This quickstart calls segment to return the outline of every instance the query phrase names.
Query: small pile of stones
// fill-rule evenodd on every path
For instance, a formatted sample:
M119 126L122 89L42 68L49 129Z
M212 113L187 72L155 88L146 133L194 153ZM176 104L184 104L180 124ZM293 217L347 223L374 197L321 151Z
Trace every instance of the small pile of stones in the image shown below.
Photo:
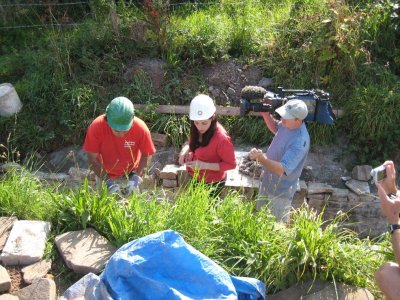
M239 172L250 177L255 179L259 179L261 175L262 171L262 166L258 163L255 161L250 159L248 155L242 158L239 163Z

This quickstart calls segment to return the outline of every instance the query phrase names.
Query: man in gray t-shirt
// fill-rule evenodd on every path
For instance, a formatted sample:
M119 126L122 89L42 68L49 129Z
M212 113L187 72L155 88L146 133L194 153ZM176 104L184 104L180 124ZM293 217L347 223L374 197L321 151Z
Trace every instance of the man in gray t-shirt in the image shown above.
M263 175L259 191L257 206L258 211L264 205L268 203L273 215L275 215L278 221L288 222L292 200L298 186L300 176L308 154L310 146L310 138L306 127L303 121L306 117L308 113L307 105L302 101L297 99L289 101L275 111L281 116L281 121L276 120L267 112L262 113L265 123L269 129L275 136L267 150L266 155L263 154L262 150L254 148L249 153L250 158L259 162L263 165Z

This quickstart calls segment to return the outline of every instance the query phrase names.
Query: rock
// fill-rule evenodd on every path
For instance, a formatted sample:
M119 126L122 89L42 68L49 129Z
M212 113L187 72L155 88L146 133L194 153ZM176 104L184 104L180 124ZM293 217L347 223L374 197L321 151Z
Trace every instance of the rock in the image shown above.
M332 283L328 285L328 286L321 290L305 297L301 299L308 300L333 299L366 300L373 300L374 298L372 294L368 290L364 288L360 288L339 283L336 284L336 286Z
M84 169L89 169L86 152L80 147L74 146L70 146L51 153L46 156L46 160L49 162L50 166L54 172L67 172L72 167Z
M18 164L19 163L10 162L0 165L0 172L5 173L12 171L20 170L23 168Z
M300 178L301 179L307 182L313 182L315 179L313 173L313 167L311 166L305 166L302 171Z
M45 245L51 226L49 222L39 221L16 221L11 231L0 258L5 265L15 265L19 264L24 265L35 263L41 259L45 249Z
M370 192L370 188L368 183L364 181L360 181L353 179L350 180L345 182L346 187L347 187L352 191L358 195L367 194L371 193Z
M303 299L302 297L308 294L313 292L322 290L324 288L329 285L329 282L326 282L321 280L317 280L313 281L309 280L309 281L302 283L301 282L295 285L294 285L287 289L279 292L275 294L267 295L266 299L271 300L288 300Z
M51 268L51 260L41 260L41 261L23 268L22 270L24 282L28 284L32 284L35 280L45 277L48 272Z
M4 295L0 295L0 300L18 300L20 299L16 296L9 294L2 294Z
M32 284L28 286L13 293L13 295L18 296L20 300L56 300L56 286L54 281L47 278L43 278L36 281Z
M329 185L324 183L314 182L309 182L308 187L307 195L315 194L328 193L332 193L333 191L333 187Z
M164 167L161 171L159 177L161 178L159 179L176 180L177 178L178 169L181 167L178 165L176 165L168 164L164 166Z
M250 159L248 155L246 155L236 160L240 160L239 167L239 173L241 173L255 179L259 180L263 169L261 165L255 161Z
M178 186L177 180L175 179L176 180L167 179L163 179L163 186L167 188L173 188Z
M352 179L350 176L343 176L339 178L344 182L346 182Z
M371 173L372 167L368 165L358 165L353 168L351 177L356 180L361 181L369 181L371 178L370 171Z
M7 271L4 267L0 265L0 293L3 292L9 291L11 287L11 279Z
M91 272L97 274L101 272L110 257L116 250L114 246L105 238L92 228L91 228L80 231L74 231L65 233L60 235L55 238L56 245L63 259L68 267L77 273L86 274Z
M267 89L269 87L273 84L273 79L271 78L267 78L263 77L258 83L258 86L260 86Z
M163 147L167 146L168 142L168 136L164 134L155 133L151 133L151 135L153 142L155 146L159 146Z
M85 169L81 168L71 167L68 172L68 174L72 180L81 182L85 180L86 178L90 181L95 181L95 176L94 172L89 169Z
M123 76L123 77L127 82L131 82L135 76L140 75L138 74L145 73L149 77L151 81L151 85L157 93L161 92L163 85L165 81L165 62L159 59L147 58L140 58L130 63L130 67L128 67Z
M332 195L332 199L338 200L347 200L349 194L349 190L345 189L334 188L333 191Z
M273 295L267 295L267 300L282 300L293 299L316 300L324 299L357 300L373 300L374 298L370 292L367 289L350 286L339 283L336 283L336 286L332 283L319 280L313 281L310 280L304 283L299 283L285 290Z
M70 177L68 174L64 173L50 173L39 171L37 171L32 174L35 176L35 177L41 180L60 181L66 181L70 179Z
M11 230L14 224L18 219L15 217L0 217L0 252L2 251L7 240Z
M234 98L236 94L236 92L232 87L228 87L227 92L227 94L230 98Z
M183 187L185 187L190 181L192 177L189 175L186 169L182 169L182 168L178 170L177 178L178 184L178 186Z
M156 183L155 175L145 175L142 177L143 181L141 185L140 184L140 189L153 190L156 186L157 181Z
M153 155L150 168L149 167L149 171L153 170L155 168L159 168L160 170L167 164L174 164L177 162L176 153L175 149L171 148L165 150L159 149L157 149L157 152Z

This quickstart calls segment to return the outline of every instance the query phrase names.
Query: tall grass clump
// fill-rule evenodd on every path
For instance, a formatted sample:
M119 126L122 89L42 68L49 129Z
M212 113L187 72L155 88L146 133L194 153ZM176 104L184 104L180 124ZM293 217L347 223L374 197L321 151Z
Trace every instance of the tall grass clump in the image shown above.
M400 129L398 125L400 121L400 116L398 112L400 108L400 84L396 82L393 86L381 85L377 83L357 87L353 95L345 105L345 110L346 114L342 122L351 122L352 126L346 128L352 143L352 148L358 155L358 159L360 163L366 163L376 165L387 159L393 158L399 149L400 139Z
M0 216L15 216L19 219L52 221L57 212L56 206L52 199L52 193L54 192L54 188L44 186L38 179L24 169L15 169L9 171L0 181Z
M184 61L202 63L211 63L222 57L228 52L228 39L229 31L226 25L230 22L226 16L220 15L215 15L216 11L211 12L206 10L198 10L193 13L183 18L177 16L171 19L171 25L168 33L171 44L167 56L172 64L175 64L174 61Z

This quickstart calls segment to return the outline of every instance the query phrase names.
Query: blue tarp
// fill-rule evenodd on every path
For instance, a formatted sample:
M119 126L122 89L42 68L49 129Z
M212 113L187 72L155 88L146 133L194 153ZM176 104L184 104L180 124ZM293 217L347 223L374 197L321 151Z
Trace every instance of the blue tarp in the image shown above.
M130 242L118 249L110 259L100 277L106 286L113 299L141 299L145 300L180 299L228 299L265 300L265 286L261 281L251 278L230 276L225 270L203 254L185 242L177 232L171 230L167 230L146 236Z

